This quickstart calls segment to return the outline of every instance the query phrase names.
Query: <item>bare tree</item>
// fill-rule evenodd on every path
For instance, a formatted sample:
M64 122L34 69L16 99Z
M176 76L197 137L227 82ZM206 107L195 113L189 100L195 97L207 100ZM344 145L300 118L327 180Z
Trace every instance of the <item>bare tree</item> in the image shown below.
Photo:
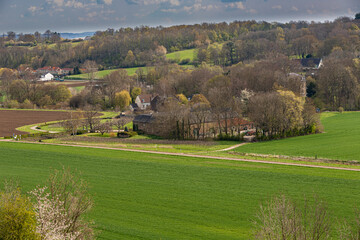
M95 72L96 72L98 68L96 63L95 61L87 60L83 65L84 69L85 68L88 75L88 79L91 81L93 81L95 77Z
M97 106L96 106L89 105L84 108L84 112L85 124L86 128L91 132L95 132L95 131L97 127L100 123L100 119L98 118L97 117L98 113L98 109Z
M83 240L84 239L94 239L94 234L90 223L89 223L84 219L84 215L93 207L93 203L87 189L88 189L87 185L84 180L71 174L70 169L63 168L63 171L55 171L50 177L48 182L49 196L52 200L62 205L62 207L65 211L65 224L67 227L64 231L64 233L71 233L77 236L75 239Z
M124 128L124 126L132 121L132 118L128 117L120 117L120 118L113 120L112 124L117 128L118 132Z
M100 123L97 128L97 129L101 134L102 136L105 133L109 133L112 129L112 122L108 121L104 123Z
M312 201L305 200L304 206L297 204L283 195L274 198L265 204L260 206L258 213L254 222L255 230L255 238L263 240L285 239L310 240L316 240L329 239L330 229L331 224L327 208L324 202L315 197Z
M75 136L77 132L77 130L83 123L82 119L84 116L82 112L74 112L72 111L68 113L68 120L63 121L61 124L64 129L68 132Z

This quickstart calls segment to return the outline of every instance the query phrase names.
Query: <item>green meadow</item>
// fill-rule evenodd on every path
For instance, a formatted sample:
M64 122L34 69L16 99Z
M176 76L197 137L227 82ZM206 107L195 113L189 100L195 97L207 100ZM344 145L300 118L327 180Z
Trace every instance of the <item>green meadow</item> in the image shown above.
M343 113L331 112L321 114L321 121L324 127L324 132L320 134L289 138L285 139L272 141L249 144L239 147L234 151L246 153L271 154L278 155L299 156L323 158L341 160L360 160L360 112L345 112Z
M260 204L275 195L282 193L300 201L306 196L310 197L314 194L327 201L331 218L335 224L345 217L353 216L353 208L360 198L360 177L358 172L263 164L173 156L99 149L4 142L0 142L0 182L10 178L17 179L26 193L38 185L43 184L53 169L59 169L63 166L80 171L83 178L89 183L90 191L95 203L89 217L95 221L98 239L227 239L250 239L252 232L252 221Z
M178 51L166 54L166 58L168 59L180 61L186 59L190 59L190 61L193 61L194 57L194 53L195 49L188 49L186 50Z
M94 73L94 78L97 79L102 79L106 76L115 71L121 70L119 69L112 69L110 70L106 70L98 71ZM81 74L75 75L71 75L64 78L66 79L87 79L89 78L89 74L85 73ZM139 68L142 68L146 73L146 67L137 67L133 68L122 68L127 71L128 75L130 76L134 75Z
M180 61L186 59L190 59L190 61L193 61L195 49L187 49L189 50L184 50L166 54L166 58ZM94 73L94 78L97 79L102 79L106 76L115 71L121 70L119 69L109 69L111 70L106 70L98 71ZM88 79L90 75L86 73L82 73L84 74L72 75L65 77L65 79ZM139 68L143 69L145 73L147 71L147 67L135 67L133 68L122 68L127 71L129 76L130 76L134 75Z

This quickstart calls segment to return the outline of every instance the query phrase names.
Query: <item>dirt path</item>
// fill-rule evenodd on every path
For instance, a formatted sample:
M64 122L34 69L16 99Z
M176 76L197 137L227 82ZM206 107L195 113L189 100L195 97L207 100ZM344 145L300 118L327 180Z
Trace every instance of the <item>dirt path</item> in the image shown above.
M248 143L242 143L240 144L239 144L229 147L225 149L217 150L214 152L220 152L232 150L236 148L247 144Z
M37 129L38 126L34 126L30 128L32 130L42 132L57 133L59 132L57 131L48 131L40 129Z
M17 141L18 143L39 144L45 145L64 146L73 147L90 148L101 149L121 151L133 152L146 153L162 155L177 156L188 157L208 159L223 160L235 161L246 162L256 163L269 164L277 165L292 166L303 167L316 168L327 169L338 170L353 171L360 172L360 169L352 168L335 167L329 166L314 165L297 163L292 163L280 162L260 160L245 159L235 158L223 157L211 156L191 154L179 153L160 152L154 151L142 150L130 149L120 148L102 147L83 145L62 144L46 143L39 143L29 142Z

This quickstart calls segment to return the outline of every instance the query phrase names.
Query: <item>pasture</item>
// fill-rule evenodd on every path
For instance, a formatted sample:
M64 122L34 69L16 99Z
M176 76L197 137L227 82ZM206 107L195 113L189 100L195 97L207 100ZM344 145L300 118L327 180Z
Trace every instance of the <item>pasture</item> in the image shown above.
M179 62L185 59L190 59L190 61L193 61L194 57L194 55L195 49L188 49L186 50L178 51L166 54L166 58L169 59L179 61Z
M314 193L328 202L330 215L335 225L345 217L353 216L352 211L360 196L360 177L358 172L300 167L281 166L210 159L193 158L180 156L170 156L110 150L33 144L0 142L0 182L10 178L19 180L24 192L28 192L35 187L44 183L52 169L59 169L63 166L80 171L83 177L89 184L90 190L95 202L94 207L89 217L95 221L96 227L99 231L98 239L245 239L251 238L252 226L251 222L261 202L268 200L271 196L282 193L301 201L305 195L311 197Z
M94 78L97 79L102 79L111 73L115 71L121 70L119 69L112 69L110 70L106 70L98 71L94 73ZM87 79L89 78L89 74L87 73L82 73L84 74L72 75L65 77L65 79ZM146 73L146 67L136 67L134 68L123 68L123 70L126 70L129 76L130 76L134 75L139 68L143 69Z
M313 157L340 160L355 160L360 161L360 112L346 112L342 113L332 112L327 113L322 113L321 117L321 121L324 127L324 133L306 136L296 137L273 141L248 144L234 150L238 152L249 153L268 154L277 155L298 156Z

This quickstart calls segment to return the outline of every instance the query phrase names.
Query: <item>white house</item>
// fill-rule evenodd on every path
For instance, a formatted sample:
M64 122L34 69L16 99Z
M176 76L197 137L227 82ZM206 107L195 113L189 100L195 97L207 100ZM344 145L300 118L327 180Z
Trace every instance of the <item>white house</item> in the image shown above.
M154 95L148 94L142 94L136 97L135 102L137 105L141 110L146 110L144 109L150 108L151 102L154 97L152 96Z
M45 74L47 75L42 75L39 81L50 81L54 79L54 76L50 73Z

